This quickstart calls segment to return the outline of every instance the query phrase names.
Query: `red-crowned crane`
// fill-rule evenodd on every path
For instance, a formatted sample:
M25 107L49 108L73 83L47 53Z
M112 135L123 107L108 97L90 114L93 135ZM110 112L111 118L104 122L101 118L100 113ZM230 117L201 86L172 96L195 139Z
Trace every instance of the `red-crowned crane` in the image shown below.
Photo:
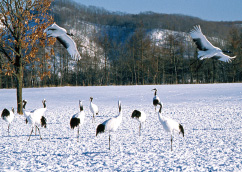
M118 101L118 105L119 113L117 117L114 117L109 119L105 121L101 124L98 125L96 131L96 136L100 133L109 132L109 151L110 149L110 143L111 139L110 136L110 132L115 132L118 128L120 125L122 121L122 116L121 103L122 102Z
M39 132L40 138L42 140L39 127L37 126L40 125L45 128L46 128L46 121L47 121L45 117L44 116L45 113L47 109L46 106L46 101L45 99L42 101L44 108L41 108L28 112L25 110L25 105L26 107L27 101L25 100L23 100L23 111L26 118L26 122L30 123L32 125L32 129L28 140L29 142L32 133L34 129L35 126L37 128Z
M55 23L52 24L43 31L47 34L47 37L52 37L57 38L57 39L67 50L70 55L76 59L81 59L81 57L77 49L76 44L72 38L68 35L72 35L67 33L66 29L63 28L59 26Z
M211 58L219 60L225 62L229 62L237 56L231 57L223 53L232 53L229 51L223 51L219 48L214 46L210 43L202 32L200 26L201 25L194 26L194 29L191 30L190 34L193 40L197 46L198 50L199 48L198 55L198 59L203 60L201 59Z
M8 134L9 136L9 131L10 125L14 118L14 109L13 106L11 110L4 108L6 109L3 109L1 116L3 120L7 122L8 124Z
M85 112L83 111L83 107L82 102L83 101L79 100L79 104L80 112L77 113L73 115L70 121L70 126L73 130L76 126L78 128L77 137L77 141L79 141L79 130L80 126L82 126L84 122L85 116Z
M137 110L134 110L132 113L131 118L137 119L140 123L139 128L139 137L141 134L141 127L142 123L144 123L146 119L146 115L145 112Z
M154 94L153 100L153 104L155 107L155 112L156 110L156 106L160 104L160 99L157 95L157 91L159 91L155 88L153 89L151 89L155 91Z
M90 109L93 115L93 120L95 123L95 115L99 115L97 114L99 113L98 106L92 102L93 98L94 97L90 97Z
M181 133L182 133L182 134L184 138L184 129L182 125L174 120L170 118L162 116L161 114L163 105L161 102L159 112L158 111L158 116L159 120L165 131L171 134L171 150L172 152L172 147L173 135L175 131Z

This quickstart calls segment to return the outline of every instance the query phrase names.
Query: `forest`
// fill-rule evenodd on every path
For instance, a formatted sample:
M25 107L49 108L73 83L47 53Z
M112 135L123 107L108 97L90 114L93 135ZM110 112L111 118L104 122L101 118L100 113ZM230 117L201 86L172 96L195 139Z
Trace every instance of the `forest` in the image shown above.
M195 17L176 14L160 14L151 12L147 12L138 14L129 14L118 12L110 12L104 9L91 6L86 6L70 0L54 0L51 5L51 14L58 25L65 28L69 32L73 33L75 42L82 57L78 62L72 59L62 45L56 41L52 47L54 51L50 58L44 58L43 53L50 51L50 47L40 48L37 55L39 60L34 63L26 64L24 70L23 87L65 86L121 85L174 84L218 83L242 82L242 21L219 21L215 22L211 21L206 21ZM235 58L231 63L227 63L212 59L197 60L197 50L189 35L190 30L196 25L200 25L204 34L208 37L209 41L214 45L226 50L230 50ZM0 88L16 88L15 77L3 70L4 61L0 60ZM0 59L3 59L4 54L0 54ZM156 35L162 34L161 38Z

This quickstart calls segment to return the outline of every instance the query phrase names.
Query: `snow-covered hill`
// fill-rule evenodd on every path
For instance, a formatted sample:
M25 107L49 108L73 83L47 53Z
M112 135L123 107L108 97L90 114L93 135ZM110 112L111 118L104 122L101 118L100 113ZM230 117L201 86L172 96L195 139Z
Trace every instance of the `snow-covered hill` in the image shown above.
M238 171L242 169L242 126L242 84L212 84L204 85L176 85L122 86L87 87L30 88L23 89L23 98L28 100L27 110L42 107L41 101L44 97L47 101L47 128L41 128L42 142L39 138L39 135L33 136L29 142L27 140L31 130L30 126L25 124L24 117L17 115L10 128L10 136L7 135L7 125L1 118L0 123L0 171L170 171ZM183 125L185 132L185 138L175 133L174 138L173 151L170 150L170 135L165 132L158 120L158 116L152 104L153 93L150 89L158 88L158 94L164 105L163 114L178 121ZM117 131L111 134L111 150L108 150L108 132L95 137L95 132L97 125L105 120L118 114L118 100L122 101L123 121ZM83 101L84 109L86 113L86 120L80 131L80 142L76 142L77 131L70 129L69 122L71 116L79 110L78 105L79 99ZM0 109L7 107L16 107L16 89L0 89ZM138 136L138 121L131 119L131 114L134 109L144 110L148 116L146 122L142 129L141 136ZM96 123L92 123L92 116L89 110L89 96L94 98L93 102L99 106L100 112L96 119Z

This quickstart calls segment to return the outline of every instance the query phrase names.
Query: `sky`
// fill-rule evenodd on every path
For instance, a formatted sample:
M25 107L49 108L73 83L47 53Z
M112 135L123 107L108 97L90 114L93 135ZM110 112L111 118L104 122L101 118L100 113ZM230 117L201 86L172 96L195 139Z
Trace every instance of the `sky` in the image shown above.
M90 5L104 8L109 11L114 12L122 12L134 14L137 14L141 12L151 11L159 13L174 14L180 14L198 17L204 20L213 21L242 21L242 0L75 0L75 1L88 6Z

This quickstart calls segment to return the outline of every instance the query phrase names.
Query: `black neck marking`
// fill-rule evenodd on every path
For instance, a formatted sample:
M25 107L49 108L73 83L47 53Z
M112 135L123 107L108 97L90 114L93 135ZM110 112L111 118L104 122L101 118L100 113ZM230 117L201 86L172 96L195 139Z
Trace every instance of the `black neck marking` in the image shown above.
M23 108L24 110L27 103L27 101L25 100L23 100Z
M80 112L83 111L83 107L84 106L80 105Z
M79 102L80 112L83 111L83 107L82 102L80 99Z
M231 55L232 52L228 50L224 50L221 52L226 53L230 53Z
M44 108L46 108L46 100L44 100L42 101Z
M161 113L162 108L162 104L160 104L159 114L160 113Z

